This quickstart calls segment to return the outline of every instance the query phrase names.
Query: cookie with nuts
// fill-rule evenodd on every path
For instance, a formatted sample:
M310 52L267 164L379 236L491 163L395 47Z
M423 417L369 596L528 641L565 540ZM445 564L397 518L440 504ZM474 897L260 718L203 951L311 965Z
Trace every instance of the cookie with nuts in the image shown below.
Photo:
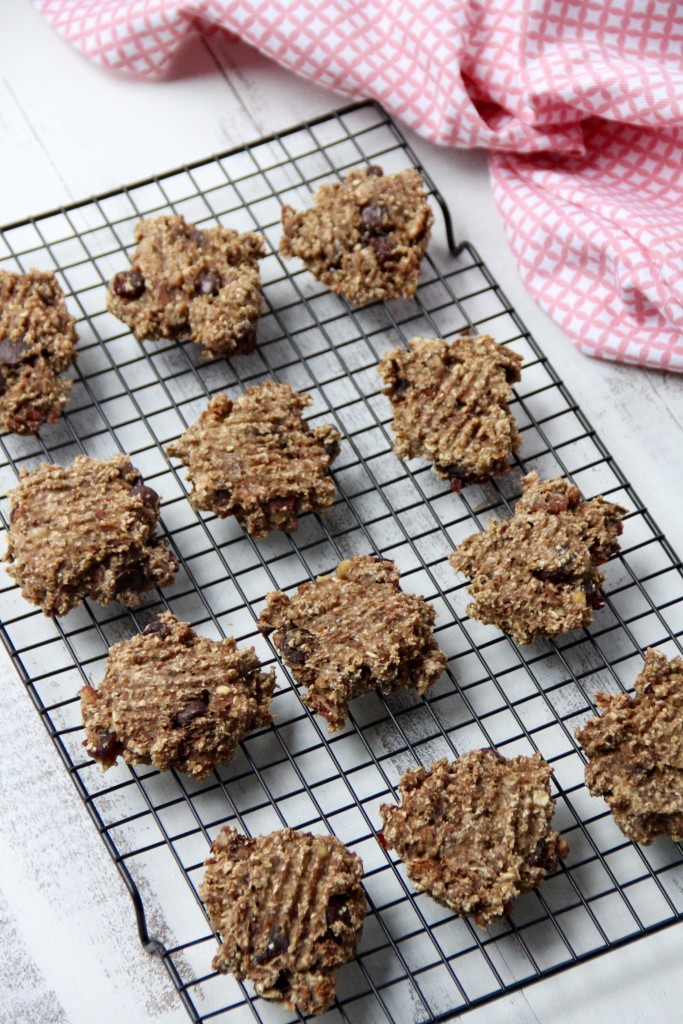
M262 307L258 259L265 254L263 238L250 232L242 233L219 226L200 229L178 216L164 216L140 221L135 230L137 244L130 269L117 273L110 282L106 298L107 309L129 326L139 340L187 338L202 346L205 358L252 353L256 344L256 327Z
M529 644L539 637L549 637L590 625L594 610L605 605L600 589L604 577L598 566L616 554L626 509L599 496L585 502L576 486L560 478L542 482L535 471L523 478L524 493L518 500L512 519L490 522L484 532L466 538L449 558L453 568L472 578L468 591L473 600L467 608L468 614L486 624L493 624L508 632L518 644Z
M21 434L35 434L43 424L56 422L65 408L73 382L66 372L75 360L77 338L74 319L68 312L62 290L54 273L30 269L25 275L0 270L0 428Z
M509 471L509 458L521 445L519 430L507 404L512 394L512 384L520 379L521 356L485 335L465 335L448 344L441 339L412 338L408 343L408 351L396 349L386 353L377 367L386 384L385 392L389 397L393 408L394 452L401 458L425 457L431 461L437 475L450 481L452 489L458 491L468 484L486 482L490 477Z
M396 850L418 892L425 892L460 916L471 917L481 928L510 912L517 896L533 889L557 870L558 860L567 856L569 845L550 827L555 805L548 789L553 770L538 753L530 757L518 756L508 760L491 748L466 753L453 762L443 759L434 763L428 772L423 768L406 771L399 784L400 803L380 806L383 828L379 839L384 846Z
M271 722L269 707L274 687L274 672L263 670L253 648L239 649L231 636L217 642L197 634L188 623L179 621L168 611L153 621L136 637L116 644L110 649L103 680L97 690L88 685L81 690L81 707L86 736L84 745L88 754L108 769L120 755L128 764L152 764L162 771L173 769L203 780L217 765L232 760L240 740Z
M667 835L677 842L683 841L683 658L675 657L670 660L660 652L648 648L643 669L635 682L634 695L597 693L596 702L602 712L601 716L590 719L575 733L588 758L585 773L586 784L592 795L605 799L618 826L627 837L635 842L648 844L658 835Z
M386 176L379 166L357 168L349 172L341 182L323 183L315 194L313 209L298 212L285 205L282 211L283 235L279 249L286 258L299 257L312 274L333 291L344 296L356 306L363 306L372 301L414 296L417 288L422 260L427 248L433 219L419 171L411 168Z
M307 688L303 701L327 720L330 732L339 731L346 721L349 700L373 691L385 694L401 689L412 689L421 695L436 681L446 666L446 657L438 648L433 631L435 612L423 597L403 592L399 584L399 572L393 562L369 556L360 556L342 562L334 574L301 585L291 597L282 592L270 593L259 619L259 628L266 634L273 633L273 642L296 680Z
M41 607L46 615L65 614L88 596L104 605L115 599L128 606L138 605L145 590L170 584L179 565L167 542L157 535L160 496L145 483L126 455L118 454L105 461L79 455L68 468L44 463L30 473L23 470L18 486L9 492L10 522L7 551L3 559L8 562L7 573L20 585L23 598Z
M363 873L361 860L333 836L312 834L286 829L251 839L226 826L212 843L200 892L214 930L220 934L222 944L212 963L214 970L252 981L259 996L283 1003L287 1008L305 1014L321 1014L327 1009L335 993L335 971L355 957L368 906L360 880Z
M168 453L186 464L191 485L190 500L196 509L215 512L219 517L234 516L251 536L264 537L274 530L289 532L297 529L300 515L310 512L323 513L332 503L337 492L329 468L339 452L341 435L332 425L324 424L311 429L301 415L311 400L309 396L297 393L288 385L267 381L250 387L234 402L225 394L217 394L196 422L176 441L167 446Z

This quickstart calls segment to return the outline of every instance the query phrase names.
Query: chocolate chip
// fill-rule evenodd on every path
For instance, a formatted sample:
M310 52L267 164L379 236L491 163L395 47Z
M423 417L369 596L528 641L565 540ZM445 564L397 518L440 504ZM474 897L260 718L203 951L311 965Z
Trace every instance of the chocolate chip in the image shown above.
M643 693L648 696L653 694L654 693L654 689L653 684L649 683L643 688Z
M109 731L105 729L101 729L97 731L95 745L85 747L94 759L111 762L115 761L117 757L121 752L123 747L115 733Z
M253 960L256 965L261 965L267 963L288 950L289 940L287 936L278 925L276 926L271 934L264 950L254 955Z
M219 274L210 270L205 270L198 275L195 281L195 294L207 296L209 295L214 296L218 294L223 285L223 280Z
M27 351L24 339L13 339L9 337L4 337L0 342L0 363L9 366L20 364Z
M543 837L537 844L535 849L529 859L529 865L533 867L541 868L546 866L548 859L548 843Z
M405 394L411 385L407 379L401 378L397 378L397 379L393 386L391 394L392 394L392 397Z
M364 206L360 211L361 217L365 225L372 231L381 230L385 224L388 212L386 208L375 204L370 203Z
M282 631L279 638L279 642L278 646L281 653L288 663L298 665L303 665L307 659L310 652L301 648L306 644L311 645L311 641L315 639L313 635L310 631L296 627L292 627Z
M280 971L275 981L271 987L279 992L284 993L288 992L291 988L291 981L289 972L285 971Z
M202 699L198 698L189 702L175 717L173 721L173 727L178 728L185 727L198 718L204 716L208 710L208 699Z
M329 457L330 461L334 461L337 457L340 451L340 443L338 440L334 440L327 443L323 446L325 451Z
M4 392L6 388L7 381L6 380L5 375L0 372L0 394L4 393Z
M147 581L142 567L138 566L124 567L117 572L115 578L115 592L120 593L124 591L139 591L143 590Z
M340 922L347 925L351 925L351 916L349 902L349 896L346 894L334 894L329 898L326 914L326 923L330 927L336 923Z
M594 610L599 610L603 608L605 604L605 600L599 587L594 584L586 582L584 585L584 590L586 597L586 602L588 606Z
M532 570L532 576L542 582L568 583L572 581L574 577L563 568L544 570L536 569Z
M146 289L146 285L143 275L137 270L124 271L114 276L111 286L114 292L120 297L127 300L134 300L140 297Z
M482 752L492 754L499 762L506 763L506 758L496 749L489 746L485 747L479 748Z
M142 631L142 635L146 636L149 635L156 635L163 636L168 635L169 631L167 624L160 619L156 619L149 623Z
M158 508L160 500L158 493L150 487L142 483L137 483L132 486L129 493L131 497L140 497L144 505L149 508Z
M377 165L372 165L367 168L367 174L374 176L383 176L383 170L381 166Z

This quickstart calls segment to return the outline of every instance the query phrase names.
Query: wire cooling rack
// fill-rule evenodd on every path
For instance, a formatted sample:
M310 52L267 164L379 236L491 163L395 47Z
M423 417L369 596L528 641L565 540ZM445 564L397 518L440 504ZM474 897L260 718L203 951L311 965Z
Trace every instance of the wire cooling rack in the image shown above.
M363 858L370 908L357 961L340 970L335 1001L324 1021L370 1024L438 1021L682 919L683 861L680 847L663 838L644 848L625 841L602 802L588 796L573 729L594 713L594 693L631 688L649 644L670 655L680 651L683 615L681 565L469 242L454 246L447 209L422 167L430 195L441 208L417 298L353 310L294 264L283 265L277 252L281 203L306 206L316 185L362 163L380 163L387 172L420 164L380 107L363 103L154 179L8 227L2 233L3 267L55 269L78 321L79 353L72 396L64 418L35 439L9 435L2 438L1 490L14 486L21 466L31 469L45 459L66 464L80 452L103 458L123 449L163 498L162 522L181 564L176 584L135 611L86 604L53 622L25 603L5 575L0 593L2 639L133 899L142 942L161 957L194 1022L289 1021L299 1016L254 996L252 988L210 971L217 944L196 893L209 843L225 822L253 835L284 826L334 833ZM376 840L379 804L393 800L403 770L486 744L508 756L540 750L554 768L556 826L572 846L565 864L541 889L519 899L510 917L482 931L412 889L402 866ZM278 668L273 726L247 738L235 760L204 781L120 764L105 774L84 755L78 691L85 682L99 683L109 645L132 635L165 607L213 638L230 633ZM396 560L405 590L422 593L437 609L437 640L448 656L448 672L424 699L405 693L353 701L348 726L332 738L301 703L296 688L254 625L266 594L327 573L343 558L371 551ZM447 555L491 515L508 516L526 470L574 479L586 497L602 494L629 508L621 555L606 566L606 608L596 613L593 628L520 649L498 631L466 617L466 583L449 568ZM311 421L336 423L345 438L334 472L339 498L323 517L305 516L296 533L254 542L234 521L196 514L187 501L183 474L170 463L162 447L193 423L211 395L224 390L232 394L271 376L312 396ZM256 354L204 364L191 343L139 343L104 308L105 283L127 264L137 220L171 210L198 224L222 223L263 233L270 252L261 265L266 306ZM382 353L414 335L453 337L468 329L489 333L525 357L512 405L524 442L513 471L499 481L455 495L422 461L401 462L391 453L390 407L375 366ZM146 912L162 923L153 940L147 935Z

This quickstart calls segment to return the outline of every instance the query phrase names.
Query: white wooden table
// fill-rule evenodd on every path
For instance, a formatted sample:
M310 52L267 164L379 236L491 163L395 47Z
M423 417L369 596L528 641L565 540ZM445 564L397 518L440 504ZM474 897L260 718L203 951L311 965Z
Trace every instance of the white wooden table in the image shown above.
M240 144L342 105L345 100L304 83L242 46L219 39L189 44L184 56L194 73L159 84L132 82L93 67L54 35L25 0L11 0L0 7L0 223L13 221ZM180 1024L187 1018L162 966L140 949L129 898L19 681L3 655L3 695L0 736L0 1024ZM490 193L484 152L448 152L410 136L413 145L450 205L457 235L472 240L677 551L683 551L683 378L600 363L579 355L555 325L534 304L519 281ZM476 1011L466 1018L474 1023L489 1020L561 1024L574 1020L658 1022L680 1020L683 995L680 928L673 928Z

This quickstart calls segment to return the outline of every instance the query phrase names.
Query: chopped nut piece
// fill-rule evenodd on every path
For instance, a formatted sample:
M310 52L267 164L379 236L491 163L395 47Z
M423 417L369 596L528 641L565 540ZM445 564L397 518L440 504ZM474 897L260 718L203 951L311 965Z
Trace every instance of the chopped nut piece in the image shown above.
M527 644L541 636L552 636L591 624L594 610L604 604L599 589L604 577L597 567L616 553L626 510L599 497L584 502L577 487L560 478L542 482L534 471L523 478L524 492L518 501L511 520L490 522L484 533L468 537L449 558L453 568L471 577L469 593L475 600L466 608L469 614L483 623L496 625L510 633L518 644Z
M557 869L557 859L567 857L569 846L549 825L555 808L548 789L552 770L539 754L507 760L494 750L485 749L468 752L452 763L445 759L435 762L428 773L424 768L406 771L399 785L401 801L397 806L384 804L379 808L384 824L381 836L385 845L397 851L418 891L424 891L460 915L472 917L482 927L504 914L510 914L515 897L534 888Z

